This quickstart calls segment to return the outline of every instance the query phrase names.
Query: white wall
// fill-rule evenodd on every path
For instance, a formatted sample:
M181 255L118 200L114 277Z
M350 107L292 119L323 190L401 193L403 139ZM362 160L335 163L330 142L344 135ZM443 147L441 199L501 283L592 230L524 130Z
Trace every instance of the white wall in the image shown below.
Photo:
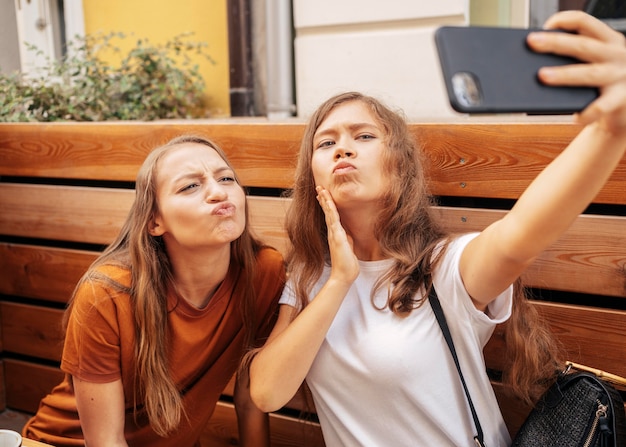
M0 72L7 75L20 69L19 41L18 36L15 6L14 0L0 0Z
M305 118L323 101L334 94L349 90L356 90L379 97L389 105L403 110L408 119L427 118L455 115L448 103L433 41L434 30L441 25L463 25L468 23L470 0L294 0L296 102L298 106L298 116Z

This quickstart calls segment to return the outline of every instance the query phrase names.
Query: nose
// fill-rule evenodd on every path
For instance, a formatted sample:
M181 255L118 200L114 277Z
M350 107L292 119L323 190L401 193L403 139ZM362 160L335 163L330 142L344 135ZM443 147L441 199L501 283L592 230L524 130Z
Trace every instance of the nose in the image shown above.
M336 161L342 158L353 158L356 154L354 150L348 147L348 145L344 142L339 142L336 144L334 156L335 161Z
M210 203L222 202L227 199L228 195L223 185L216 181L212 181L208 183L206 195L206 201Z

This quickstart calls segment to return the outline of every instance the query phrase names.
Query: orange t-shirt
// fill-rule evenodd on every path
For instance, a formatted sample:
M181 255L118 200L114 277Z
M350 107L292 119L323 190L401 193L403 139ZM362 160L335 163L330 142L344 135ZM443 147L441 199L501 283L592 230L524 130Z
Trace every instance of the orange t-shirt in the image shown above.
M166 438L158 436L150 427L146 415L140 412L136 422L133 410L135 358L134 351L135 336L129 296L104 283L84 284L77 292L66 334L61 366L66 375L66 379L41 401L38 411L22 430L25 437L42 441L59 447L84 445L75 400L68 375L96 383L105 383L122 379L126 406L125 436L129 446L191 446L196 444L215 408L218 398L238 367L243 353L244 332L240 309L243 284L237 282L240 271L239 266L231 264L226 277L205 308L197 309L172 294L168 298L168 321L170 362L173 378L182 390L204 370L208 370L183 397L185 410L188 420L183 417L180 428ZM273 249L262 249L257 258L257 270L254 282L257 298L256 315L259 338L267 337L272 327L277 311L278 302L285 280L284 264L281 255ZM118 267L104 266L100 270L115 281L125 285L130 284L130 271Z

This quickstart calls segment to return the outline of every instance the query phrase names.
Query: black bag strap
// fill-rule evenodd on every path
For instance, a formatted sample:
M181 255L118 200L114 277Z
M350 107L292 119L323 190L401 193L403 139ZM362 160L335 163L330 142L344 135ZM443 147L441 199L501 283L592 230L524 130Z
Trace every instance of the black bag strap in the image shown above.
M477 433L474 438L477 447L486 447L484 443L484 437L481 425L478 418L476 411L459 364L459 362L453 342L442 307L440 303L433 284L431 285L428 298L438 323L441 329L453 359L465 393L476 429Z

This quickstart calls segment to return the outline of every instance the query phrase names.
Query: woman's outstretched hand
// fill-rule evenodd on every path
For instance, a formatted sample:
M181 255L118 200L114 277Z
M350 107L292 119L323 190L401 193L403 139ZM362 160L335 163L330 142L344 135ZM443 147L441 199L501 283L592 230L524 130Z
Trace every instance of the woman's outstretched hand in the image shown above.
M587 63L553 67L544 67L539 72L539 77L542 82L549 85L597 87L601 93L599 97L575 117L578 123L586 125L597 122L603 129L612 133L626 133L626 39L624 35L614 30L601 21L581 11L563 11L552 16L545 24L545 29L560 29L571 33L550 33L534 32L529 35L528 44L534 51L559 54L576 58Z
M358 260L353 250L353 242L350 236L346 232L341 223L339 215L332 197L328 191L321 186L316 186L317 199L324 212L328 233L328 239L331 261L331 277L342 282L347 282L351 283L355 280L359 273L359 267Z

